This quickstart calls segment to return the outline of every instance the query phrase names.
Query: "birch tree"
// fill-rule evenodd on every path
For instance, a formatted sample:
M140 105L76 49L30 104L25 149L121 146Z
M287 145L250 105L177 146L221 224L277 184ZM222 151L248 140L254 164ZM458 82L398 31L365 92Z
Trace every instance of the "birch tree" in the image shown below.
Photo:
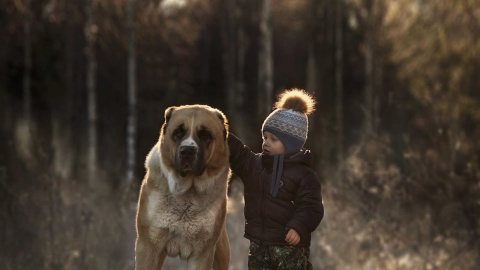
M54 149L53 157L54 171L65 179L69 178L73 168L75 154L72 150L71 146L74 141L72 131L73 127L74 101L74 46L75 24L78 23L77 8L73 2L66 0L55 3L57 9L56 14L60 19L59 23L64 26L63 35L65 44L63 54L64 59L63 80L66 89L64 98L64 102L58 104L58 110L63 113L52 115L52 132L51 143Z
M127 185L129 186L134 180L135 165L136 129L136 70L135 47L135 0L129 0L128 5L128 24L129 38L128 61L128 103L127 136Z

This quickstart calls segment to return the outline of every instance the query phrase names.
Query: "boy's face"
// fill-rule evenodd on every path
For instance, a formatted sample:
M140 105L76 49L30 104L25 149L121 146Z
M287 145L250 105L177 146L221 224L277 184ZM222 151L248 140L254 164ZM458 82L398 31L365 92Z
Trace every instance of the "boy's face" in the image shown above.
M285 154L285 148L283 144L278 138L278 137L271 133L267 131L266 130L263 134L263 140L262 149L264 154L269 155Z

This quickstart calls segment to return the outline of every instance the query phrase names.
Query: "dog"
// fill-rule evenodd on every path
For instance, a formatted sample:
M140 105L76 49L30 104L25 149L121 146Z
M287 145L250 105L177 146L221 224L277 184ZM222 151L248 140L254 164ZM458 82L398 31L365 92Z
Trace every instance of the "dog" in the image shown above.
M177 107L168 107L165 112L165 121L161 129L159 140L147 156L145 164L146 174L141 186L136 221L135 265L137 270L162 269L166 256L174 257L178 256L183 260L188 260L188 269L228 269L230 258L230 247L226 229L227 186L230 175L228 141L228 120L220 110L204 105L185 105Z

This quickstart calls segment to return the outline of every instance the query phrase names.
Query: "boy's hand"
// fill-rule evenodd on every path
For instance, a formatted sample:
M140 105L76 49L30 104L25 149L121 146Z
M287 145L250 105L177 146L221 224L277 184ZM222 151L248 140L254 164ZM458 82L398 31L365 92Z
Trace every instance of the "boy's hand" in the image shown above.
M287 234L285 240L287 242L291 245L297 245L300 241L300 237L298 233L293 229L290 229Z

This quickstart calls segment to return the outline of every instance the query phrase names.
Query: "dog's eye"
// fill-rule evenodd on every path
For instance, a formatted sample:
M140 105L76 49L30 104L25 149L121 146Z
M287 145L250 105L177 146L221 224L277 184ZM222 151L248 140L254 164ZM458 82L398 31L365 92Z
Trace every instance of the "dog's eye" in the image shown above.
M213 138L212 133L211 135L210 131L203 129L205 130L201 130L198 132L198 136L202 141L207 142L209 142L214 139Z
M177 141L181 139L185 136L185 131L183 127L184 126L180 126L178 127L173 131L172 135L172 139L175 141Z

